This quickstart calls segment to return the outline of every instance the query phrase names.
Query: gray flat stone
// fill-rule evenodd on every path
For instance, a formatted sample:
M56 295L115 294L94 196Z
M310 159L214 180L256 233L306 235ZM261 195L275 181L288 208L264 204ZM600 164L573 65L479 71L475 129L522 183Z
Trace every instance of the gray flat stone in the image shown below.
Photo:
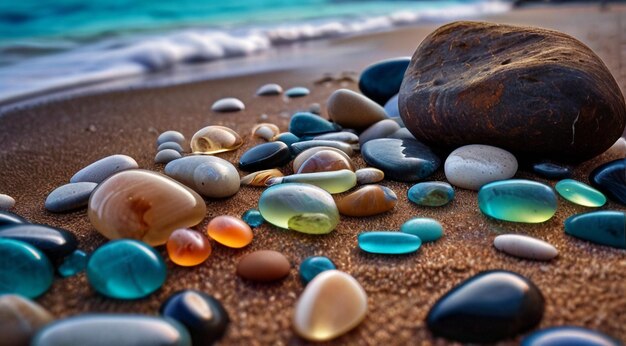
M157 149L157 152L166 149L170 149L175 150L180 153L183 153L184 151L183 147L179 144L175 142L165 142L161 144L160 144Z
M237 169L229 162L225 160L214 156L204 155L193 155L184 157L170 162L165 166L164 173L194 190L205 197L216 198L228 197L233 195L238 192L240 185L240 179Z
M162 133L161 133L157 139L157 146L167 142L173 142L178 144L181 145L185 142L185 138L183 134L177 131L170 130Z
M106 157L94 162L77 172L70 180L71 183L88 182L100 183L110 176L118 172L131 169L138 169L138 164L134 159L128 156L119 154Z
M58 213L71 211L77 209L82 208L87 206L91 194L98 184L90 182L80 182L78 183L72 183L60 186L49 194L45 202L45 208L49 211Z
M178 159L182 157L180 153L180 152L177 151L172 149L163 149L158 152L155 156L155 163L160 164L166 164L174 160Z

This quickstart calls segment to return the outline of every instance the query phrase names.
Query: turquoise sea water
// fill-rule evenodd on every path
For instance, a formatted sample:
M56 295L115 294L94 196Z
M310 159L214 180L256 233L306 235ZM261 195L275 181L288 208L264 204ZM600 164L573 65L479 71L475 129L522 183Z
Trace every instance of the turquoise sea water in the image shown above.
M509 2L496 0L364 1L332 0L228 0L224 1L204 0L22 0L0 2L0 103L49 90L151 73L180 65L255 54L283 45L307 40L360 34L428 21L444 21L509 10Z

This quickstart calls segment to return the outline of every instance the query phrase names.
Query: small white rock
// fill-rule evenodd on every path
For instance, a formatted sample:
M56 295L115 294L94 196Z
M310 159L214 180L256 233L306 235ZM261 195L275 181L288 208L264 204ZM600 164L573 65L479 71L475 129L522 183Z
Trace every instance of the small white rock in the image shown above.
M174 160L178 159L182 157L180 153L180 152L177 151L172 149L163 149L158 152L155 156L155 163L160 164L166 164Z
M112 175L121 171L138 168L137 162L131 157L124 155L113 155L101 159L85 167L76 173L70 180L71 183L88 182L100 183Z
M0 194L0 210L8 210L14 207L15 203L15 199L10 196L5 194Z
M279 85L274 83L269 83L271 84L266 84L262 86L257 90L256 95L259 96L265 96L278 95L282 93L283 92L283 88Z
M240 100L236 98L224 98L215 102L212 106L212 110L216 112L231 112L240 111L245 109L244 103Z
M498 235L494 240L494 247L499 250L510 255L517 257L528 259L544 261L548 261L554 258L559 254L556 248L547 242L528 236L512 234Z
M165 166L164 173L169 176L191 188L205 197L216 198L220 198L232 196L239 191L240 185L240 178L237 169L229 162L225 160L214 156L202 155L195 155L193 156L188 156L172 161Z
M513 177L517 171L518 167L518 163L515 157L507 151L499 148L487 145L474 144L461 147L453 151L446 160L444 166L444 171L447 179L451 184L461 188L472 190L478 190L484 185L494 181L508 179Z
M159 146L167 142L173 142L178 144L182 146L185 141L185 138L183 134L177 131L169 130L162 133L161 133L157 139L157 146Z
M175 142L166 142L161 144L160 144L157 149L157 152L166 149L171 149L176 151L180 153L184 152L184 151L183 147L179 144Z

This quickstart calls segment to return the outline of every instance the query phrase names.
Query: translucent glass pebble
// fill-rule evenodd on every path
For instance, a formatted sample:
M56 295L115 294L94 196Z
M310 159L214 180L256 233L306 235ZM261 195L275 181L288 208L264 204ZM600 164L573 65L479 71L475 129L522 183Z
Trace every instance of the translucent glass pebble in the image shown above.
M279 134L280 132L279 128L274 124L268 123L262 123L254 126L252 130L252 135L258 137L262 138L268 141L272 140L275 136Z
M0 294L15 293L30 298L36 298L48 290L52 283L54 277L53 268L49 260L40 250L29 244L21 241L9 239L0 239Z
M285 183L307 183L321 188L332 194L341 193L350 189L356 185L356 176L354 172L349 170L344 170L324 172L309 173L295 174L278 178L274 178L267 181L267 185L271 185Z
M241 248L246 246L252 242L253 234L250 226L242 220L232 216L224 215L213 218L207 226L207 233L212 239L225 246L233 248Z
M96 250L91 256L87 265L87 278L92 287L98 292L110 298L123 299L136 299L146 297L161 287L166 279L166 267L161 255L151 247L140 241L125 239L121 239L108 242Z
M416 217L418 218L413 218L407 221L400 227L400 231L404 233L411 234L417 236L424 242L432 242L437 240L441 238L443 234L443 227L437 220L430 218Z
M344 169L353 171L355 170L352 162L347 155L338 153L337 151L326 150L322 150L317 152L304 161L298 168L298 170L294 173L308 173L332 171L336 171Z
M394 208L397 203L397 196L394 191L384 186L373 184L369 185L366 185L338 200L337 207L342 215L358 217L370 216L386 212Z
M313 256L305 259L301 264L299 268L299 272L302 282L306 285L315 277L319 274L325 271L330 270L336 269L335 264L328 257L322 256Z
M66 257L58 268L58 273L63 277L68 277L73 276L85 270L87 264L88 258L87 254L81 250L76 250Z
M294 230L305 233L314 234L323 234L331 232L336 227L339 222L339 214L335 203L332 197L329 193L322 189L313 185L296 183L287 183L272 186L265 190L262 194L259 200L259 210L266 221L278 227L288 229L290 221L293 227L295 219L299 228ZM321 225L310 222L315 219L322 220ZM320 214L324 216L316 215L314 214Z
M621 211L602 210L598 211L574 215L565 220L564 226L566 234L598 244L611 246L617 248L626 249L626 214Z
M418 205L425 206L436 207L445 205L452 201L455 194L453 188L449 183L433 181L431 182L425 182L419 183L411 187L408 191L408 199L412 202Z
M513 222L532 223L540 223L548 220L555 214L557 207L557 198L552 188L544 184L534 181L518 179L512 179L493 182L485 185L479 190L478 197L478 202L480 210L486 215L496 219Z
M167 251L170 259L179 266L193 266L198 265L207 260L211 253L211 246L207 238L198 232L188 229L183 228L174 231L170 236L166 244Z
M555 189L562 197L571 202L580 205L588 207L602 207L606 202L606 197L599 191L584 183L571 179L565 179L560 181L555 185Z
M255 228L261 226L264 222L263 216L261 214L257 209L248 209L242 216L242 220L247 223L250 227Z
M358 246L364 251L377 254L405 254L414 252L418 250L422 243L420 238L411 234L399 232L382 232L377 231L373 232L365 232L358 235Z
M236 132L229 128L224 126L212 125L213 126L208 126L201 129L194 134L191 140L191 149L194 154L214 154L238 149L243 144L243 140Z

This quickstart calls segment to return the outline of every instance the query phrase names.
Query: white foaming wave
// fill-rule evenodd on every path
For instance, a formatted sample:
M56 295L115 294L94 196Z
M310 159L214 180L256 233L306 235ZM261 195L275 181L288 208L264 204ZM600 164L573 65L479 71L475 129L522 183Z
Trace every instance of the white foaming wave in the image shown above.
M373 17L326 20L317 20L298 24L242 29L230 32L212 29L197 29L181 30L160 35L118 39L110 39L62 52L26 59L18 63L0 67L0 103L32 94L144 74L168 69L181 64L209 61L239 56L245 56L268 50L274 46L315 39L345 36L391 29L398 26L409 25L426 21L439 21L484 14L492 14L508 11L511 6L507 3L495 1L462 5L453 8L433 9L425 9L418 11L403 11Z

